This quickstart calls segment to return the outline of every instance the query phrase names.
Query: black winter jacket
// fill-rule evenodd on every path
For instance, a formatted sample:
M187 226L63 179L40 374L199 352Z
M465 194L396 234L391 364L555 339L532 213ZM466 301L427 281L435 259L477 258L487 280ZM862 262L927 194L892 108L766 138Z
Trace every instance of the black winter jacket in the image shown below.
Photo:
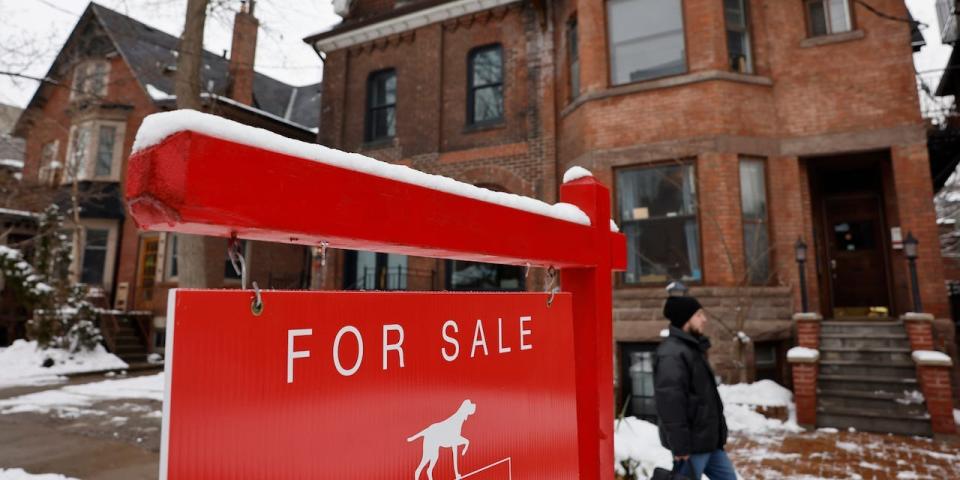
M669 336L663 340L656 352L654 373L656 406L659 419L659 432L662 445L676 456L710 452L723 448L727 440L727 428L723 413L723 406L718 392L714 374L706 358L706 352L711 345L705 337L697 338L671 325Z

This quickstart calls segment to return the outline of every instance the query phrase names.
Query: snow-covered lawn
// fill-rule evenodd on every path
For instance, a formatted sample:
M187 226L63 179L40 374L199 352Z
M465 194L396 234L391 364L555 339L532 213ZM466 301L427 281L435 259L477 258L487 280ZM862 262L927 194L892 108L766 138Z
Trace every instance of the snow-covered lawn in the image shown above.
M72 353L61 349L39 349L35 341L16 340L11 346L0 350L0 388L28 385L43 385L55 383L65 380L64 375L68 374L99 371L111 369L125 369L129 366L116 356L108 352L100 344L91 352ZM54 363L49 367L42 366L49 358Z
M76 480L71 477L67 477L59 474L32 474L18 468L8 469L0 468L0 480Z
M132 400L141 399L163 401L164 377L162 372L153 375L75 385L0 400L0 414L8 414L29 412L44 413L53 412L62 417L92 413L87 408L97 402L113 400Z

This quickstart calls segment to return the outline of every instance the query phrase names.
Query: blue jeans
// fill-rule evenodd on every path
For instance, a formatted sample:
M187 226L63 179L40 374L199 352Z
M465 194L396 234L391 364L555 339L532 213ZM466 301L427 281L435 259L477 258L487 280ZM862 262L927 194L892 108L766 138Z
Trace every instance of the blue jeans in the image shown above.
M693 477L697 480L704 474L708 476L710 480L737 480L737 475L731 461L723 449L719 449L713 452L696 454L690 455L689 459L684 465L684 472L689 473L691 464L694 469Z

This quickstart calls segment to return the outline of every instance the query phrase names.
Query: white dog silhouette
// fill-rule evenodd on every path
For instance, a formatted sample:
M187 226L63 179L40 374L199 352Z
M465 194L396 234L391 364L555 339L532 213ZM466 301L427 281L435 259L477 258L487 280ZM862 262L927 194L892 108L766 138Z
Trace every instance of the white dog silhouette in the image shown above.
M461 435L462 427L468 416L474 414L476 410L476 405L468 399L463 401L461 405L455 413L448 418L440 422L432 424L422 431L408 438L407 442L411 442L418 438L423 437L423 452L421 461L416 470L414 480L419 480L423 468L429 464L427 471L427 479L433 480L432 472L437 461L440 447L446 447L452 449L455 478L459 480L461 476L458 469L457 456L457 449L459 445L465 445L461 455L465 455L469 446L469 441Z

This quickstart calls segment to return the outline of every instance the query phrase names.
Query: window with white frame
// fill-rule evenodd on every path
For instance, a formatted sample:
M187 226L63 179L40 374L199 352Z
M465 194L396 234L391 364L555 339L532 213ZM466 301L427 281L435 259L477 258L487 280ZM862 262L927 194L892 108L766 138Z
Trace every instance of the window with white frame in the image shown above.
M92 60L81 63L77 66L74 71L73 83L71 91L71 99L96 98L101 98L107 95L107 79L109 71L109 63L104 60Z
M70 132L70 137L63 181L71 181L75 178L79 180L119 181L122 157L122 147L125 129L123 122L103 120L91 120L72 126Z
M684 29L681 0L607 0L607 12L610 59L610 76L612 84L616 85L682 73L686 72Z
M117 244L118 227L116 221L103 219L83 219L80 231L80 241L73 251L74 259L72 270L74 280L94 287L108 290L112 288ZM69 239L73 237L74 230L70 228L63 232Z
M59 141L55 140L44 144L41 149L41 156L38 174L38 180L44 184L52 184L57 181L57 174L62 170L62 165L57 156L59 147Z
M86 228L84 234L84 243L82 256L80 281L85 284L99 286L103 285L105 275L109 235L109 229L92 228Z
M808 19L808 32L811 37L840 33L850 31L852 28L849 0L806 0L806 8Z

